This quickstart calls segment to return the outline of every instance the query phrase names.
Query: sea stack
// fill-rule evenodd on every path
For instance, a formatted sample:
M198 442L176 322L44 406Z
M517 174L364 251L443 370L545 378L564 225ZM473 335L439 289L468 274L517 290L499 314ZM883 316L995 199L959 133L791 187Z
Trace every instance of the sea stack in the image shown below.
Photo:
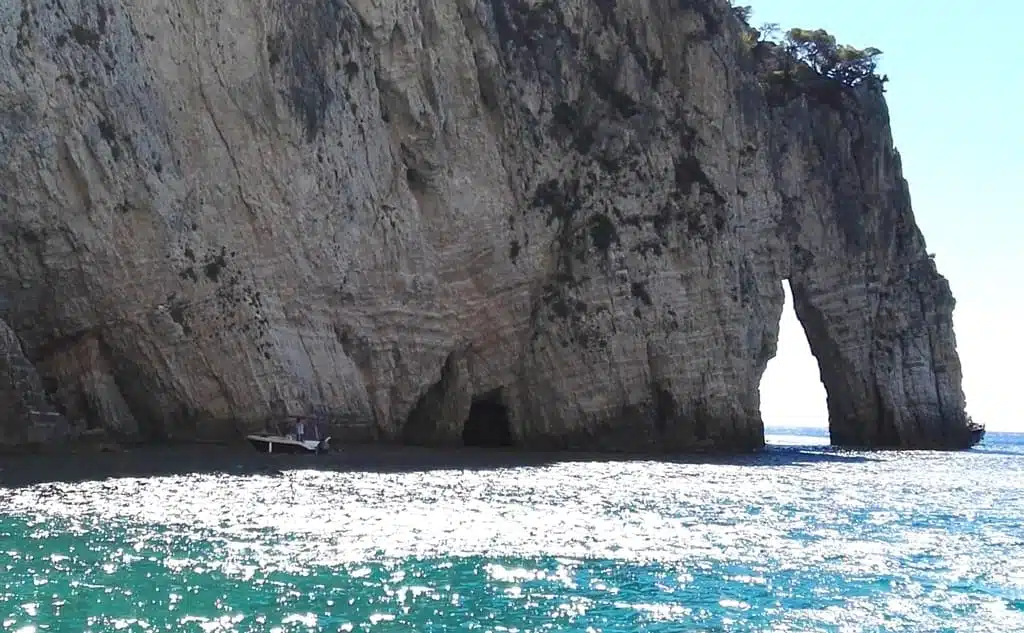
M785 280L822 373L834 444L859 447L964 448L971 443L952 322L954 298L926 249L893 143L881 81L780 74L781 48L761 40L726 1L610 0L251 0L46 2L0 3L0 235L0 442L13 447L94 430L137 441L224 439L261 426L276 406L327 408L335 444L359 440L427 445L496 444L533 448L627 451L753 450L764 444L757 386L776 347Z

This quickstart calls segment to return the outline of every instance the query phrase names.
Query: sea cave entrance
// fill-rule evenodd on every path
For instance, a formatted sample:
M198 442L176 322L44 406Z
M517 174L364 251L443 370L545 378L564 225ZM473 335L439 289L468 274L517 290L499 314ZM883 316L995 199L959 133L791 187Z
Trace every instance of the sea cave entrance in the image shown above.
M789 280L783 280L783 289L785 297L780 322L776 354L768 363L760 382L760 409L768 443L786 443L829 444L829 420L826 394L818 361L812 353L806 332L797 316Z
M508 410L502 401L500 391L494 391L473 400L468 417L463 427L462 436L463 445L467 447L486 448L504 448L514 446L514 442Z

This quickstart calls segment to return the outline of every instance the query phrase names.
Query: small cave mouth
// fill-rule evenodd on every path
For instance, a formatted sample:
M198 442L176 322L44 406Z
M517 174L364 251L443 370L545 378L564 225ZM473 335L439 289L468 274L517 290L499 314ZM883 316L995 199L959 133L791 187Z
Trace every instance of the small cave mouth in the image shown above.
M472 402L467 420L464 424L462 434L462 442L465 447L484 448L505 448L514 446L514 442L508 410L501 400L500 393L493 392L484 396L476 398Z

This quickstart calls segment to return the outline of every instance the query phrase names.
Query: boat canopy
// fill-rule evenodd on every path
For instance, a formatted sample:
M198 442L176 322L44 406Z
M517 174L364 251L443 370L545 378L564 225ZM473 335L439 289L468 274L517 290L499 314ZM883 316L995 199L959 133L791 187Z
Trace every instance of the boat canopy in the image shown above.
M274 434L284 437L290 437L302 441L318 441L324 438L324 428L323 421L317 417L301 415L302 416L284 416L271 425L269 431Z

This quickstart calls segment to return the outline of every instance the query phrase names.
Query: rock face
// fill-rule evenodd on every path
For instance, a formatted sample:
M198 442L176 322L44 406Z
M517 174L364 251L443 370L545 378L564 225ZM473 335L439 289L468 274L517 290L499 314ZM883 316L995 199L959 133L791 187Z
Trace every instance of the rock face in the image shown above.
M0 428L0 447L32 445L67 438L71 430L65 418L55 410L49 400L40 377L31 363L24 355L18 337L4 322L0 320L0 409L6 417Z
M742 25L725 2L689 0L246 0L126 2L122 0L0 0L0 290L2 317L18 336L3 343L31 360L51 401L74 424L140 439L227 437L260 425L275 407L328 406L335 438L441 445L461 443L614 450L756 449L764 443L757 385L775 351L785 278L821 369L835 444L957 448L969 442L952 325L953 296L929 257L915 222L880 90L867 84L826 99L811 93L780 94L764 89ZM3 422L0 442L23 442L36 423L18 409Z

